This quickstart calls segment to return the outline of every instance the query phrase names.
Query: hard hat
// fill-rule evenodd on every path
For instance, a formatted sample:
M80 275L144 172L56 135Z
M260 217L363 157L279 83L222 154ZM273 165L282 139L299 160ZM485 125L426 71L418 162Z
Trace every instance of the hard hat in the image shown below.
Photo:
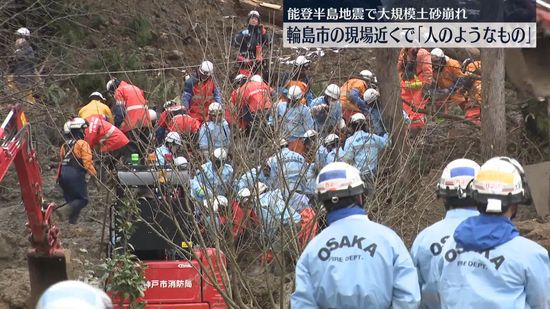
M308 130L304 133L303 138L310 138L318 135L318 132L312 129Z
M330 134L325 137L324 142L325 146L330 145L339 141L339 136L335 134Z
M243 81L247 79L247 76L243 74L238 74L234 79L233 81L236 83Z
M530 204L531 201L524 174L523 167L514 159L506 157L496 157L489 160L483 164L473 181L471 187L471 195L474 200L482 204L486 204L485 212L490 213L501 213L506 210L502 208L514 204Z
M341 90L339 86L335 84L331 84L327 86L324 92L324 94L336 100L339 99L341 92Z
M446 56L445 55L442 49L438 48L435 48L431 51L431 55L438 58L442 58Z
M78 117L76 117L69 121L69 128L70 130L75 129L84 129L88 127L88 123L85 119Z
M110 92L114 92L118 86L119 84L119 83L118 79L114 78L113 78L107 82L106 86L106 90Z
M364 192L364 183L361 178L360 173L358 169L344 162L336 162L326 165L319 173L316 180L316 193L319 200L324 201L330 200L334 203L338 202L339 198L348 197L359 195Z
M259 12L255 10L251 10L248 14L247 18L248 16L249 20L251 17L255 17L259 19L260 17L260 16Z
M101 100L106 101L106 99L101 93L96 91L97 92L92 92L89 96L89 98L96 96L100 98Z
M263 78L259 75L255 74L257 75L253 75L250 79L250 81L255 82L263 82Z
M363 100L368 104L372 103L380 96L379 92L375 89L370 88L366 90L363 95Z
M247 188L244 188L240 190L239 189L238 196L240 200L244 200L248 199L251 195L251 191Z
M163 106L166 110L167 109L172 106L177 105L177 102L172 100L168 100L170 101L166 101Z
M462 158L463 159L458 159L451 162L444 168L440 180L437 185L437 195L440 197L451 197L466 198L468 185L472 181L479 171L480 167L477 163L471 160Z
M340 129L341 130L346 128L346 123L344 119L340 119L339 123L338 124L338 129Z
M70 132L70 126L71 120L69 120L65 122L63 126L63 131L65 134L69 134Z
M353 114L350 120L350 123L354 123L364 121L366 121L366 118L364 114L360 113L357 113Z
M41 296L37 304L36 309L72 309L76 308L81 309L112 309L113 307L111 300L106 293L99 289L79 281L68 280L66 281L59 282L49 287Z
M181 137L178 132L170 132L166 135L165 139L165 143L173 143L177 145L183 145Z
M214 102L210 104L208 108L208 113L211 114L219 114L223 112L223 108L221 104L217 102Z
M288 90L288 98L291 100L299 100L301 99L303 94L301 88L298 86L291 86Z
M279 144L280 147L284 147L288 146L288 143L286 139L280 139Z
M260 195L266 191L268 190L268 186L262 182L258 182L255 187L255 190L258 195Z
M226 208L229 204L228 200L225 196L219 195L209 200L204 200L203 205L207 208L212 207L212 211L217 213L220 208Z
M188 160L184 157L183 156L179 156L174 159L174 165L177 166L184 166L188 164Z
M199 72L204 75L207 76L211 76L212 72L213 74L214 68L213 63L209 61L203 61L200 66L199 68Z
M152 109L148 109L149 117L151 121L156 121L157 119L157 113L156 111Z
M362 78L367 80L370 81L374 76L374 74L369 70L363 70L359 73Z
M227 159L227 151L223 148L216 148L213 152L213 157L219 160L223 160L222 161Z
M25 27L22 27L20 28L16 31L17 36L18 35L24 37L30 37L30 33L29 29Z
M305 56L300 55L295 59L294 64L297 66L301 66L310 63L310 59L309 61Z

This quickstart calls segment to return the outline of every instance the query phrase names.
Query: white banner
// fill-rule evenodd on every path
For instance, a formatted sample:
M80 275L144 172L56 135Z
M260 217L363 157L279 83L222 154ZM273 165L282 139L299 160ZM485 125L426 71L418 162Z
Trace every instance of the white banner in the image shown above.
M386 23L313 23L285 22L283 30L284 47L331 48L399 48L403 47L452 48L465 48L469 47L486 48L536 48L536 23Z

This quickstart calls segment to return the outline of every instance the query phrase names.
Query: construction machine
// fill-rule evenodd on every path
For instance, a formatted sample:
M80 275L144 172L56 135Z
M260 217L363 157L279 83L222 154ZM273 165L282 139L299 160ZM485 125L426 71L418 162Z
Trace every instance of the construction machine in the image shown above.
M59 281L67 280L66 260L64 251L61 244L59 231L52 219L52 214L56 207L55 203L43 203L41 172L35 149L32 142L31 127L20 105L10 106L10 111L0 127L0 140L2 144L0 155L0 183L4 178L10 166L14 163L19 181L23 205L27 215L27 226L30 231L29 237L31 248L27 255L31 288L31 296L30 301L33 308L38 298L47 287Z

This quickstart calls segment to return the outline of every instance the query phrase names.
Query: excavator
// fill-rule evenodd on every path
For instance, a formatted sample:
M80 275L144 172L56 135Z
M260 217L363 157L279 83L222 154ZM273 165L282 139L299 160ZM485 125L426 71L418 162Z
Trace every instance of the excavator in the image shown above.
M27 226L31 232L29 238L31 246L27 256L31 288L31 307L35 304L38 298L46 288L59 281L67 280L67 276L65 252L61 244L59 231L52 219L52 215L57 206L53 203L45 203L43 199L41 173L36 151L32 144L31 129L21 105L10 106L10 111L0 127L0 139L2 148L0 154L0 183L4 178L13 162L19 179L22 200L27 216Z

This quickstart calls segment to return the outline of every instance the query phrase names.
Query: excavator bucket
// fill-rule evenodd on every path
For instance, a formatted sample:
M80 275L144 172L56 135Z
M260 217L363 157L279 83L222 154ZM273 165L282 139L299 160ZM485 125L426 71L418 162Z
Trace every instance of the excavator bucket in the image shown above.
M528 165L524 167L528 184L530 189L534 205L539 216L543 216L550 215L550 161L539 163L538 164Z
M60 251L51 256L40 255L32 252L28 254L28 265L31 287L31 291L30 304L33 309L42 293L50 286L61 281L68 280L66 257L64 251Z

